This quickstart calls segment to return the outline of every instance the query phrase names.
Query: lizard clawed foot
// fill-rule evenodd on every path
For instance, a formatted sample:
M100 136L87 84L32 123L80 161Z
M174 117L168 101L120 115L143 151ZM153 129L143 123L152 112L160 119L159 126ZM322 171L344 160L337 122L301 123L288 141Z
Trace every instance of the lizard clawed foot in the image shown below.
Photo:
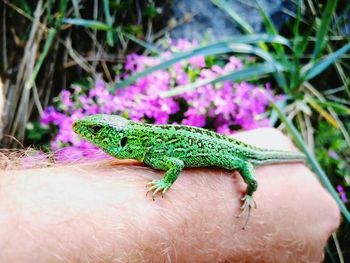
M243 205L241 206L242 212L237 216L238 218L242 216L244 213L248 212L247 218L245 223L242 229L246 229L245 228L248 222L250 215L252 205L254 205L254 208L258 208L257 207L256 203L252 196L247 194L241 200L243 201Z
M152 199L154 200L157 193L160 193L162 196L163 198L164 193L170 188L171 184L168 183L163 181L164 180L154 180L150 182L145 186L149 189L148 190L146 193L146 197L150 191L151 193L152 191Z

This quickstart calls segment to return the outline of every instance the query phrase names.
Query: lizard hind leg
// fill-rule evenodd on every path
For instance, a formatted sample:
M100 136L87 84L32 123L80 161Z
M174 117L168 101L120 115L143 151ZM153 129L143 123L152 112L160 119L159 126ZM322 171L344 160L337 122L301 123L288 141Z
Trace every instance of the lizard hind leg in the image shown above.
M245 213L247 212L247 218L245 223L242 229L245 229L246 226L250 217L251 207L257 208L256 202L253 198L253 193L256 191L258 184L254 174L254 170L253 165L248 162L243 162L239 168L237 168L245 182L247 183L247 188L246 195L240 200L244 203L241 207L242 211L238 216L239 217Z
M228 156L221 157L219 163L216 163L216 165L224 168L230 170L237 170L240 174L247 185L246 195L241 199L243 203L241 207L242 211L238 216L239 217L246 213L247 213L247 219L245 224L243 228L244 229L248 222L250 216L251 208L253 204L256 209L256 204L253 199L253 195L257 188L258 184L254 174L254 168L252 164L247 161L240 158Z

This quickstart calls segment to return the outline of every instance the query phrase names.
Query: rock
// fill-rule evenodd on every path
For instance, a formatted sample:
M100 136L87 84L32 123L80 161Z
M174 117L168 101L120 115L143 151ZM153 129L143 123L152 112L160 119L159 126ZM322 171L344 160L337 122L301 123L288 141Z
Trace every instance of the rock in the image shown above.
M173 7L173 16L179 21L189 14L195 15L190 22L185 23L177 27L170 32L170 36L175 39L181 38L192 39L202 40L208 32L211 35L213 39L223 39L234 35L241 34L242 31L239 30L228 14L214 5L210 0L191 1L187 0L174 0ZM256 32L264 32L264 28L261 17L255 3L255 0L244 0L239 1L235 0L225 0L232 6L234 10L244 18L246 22L250 24ZM293 12L297 9L292 0L258 0L261 5L274 21L276 26L280 28L283 23L289 19L289 16L283 12L283 8Z

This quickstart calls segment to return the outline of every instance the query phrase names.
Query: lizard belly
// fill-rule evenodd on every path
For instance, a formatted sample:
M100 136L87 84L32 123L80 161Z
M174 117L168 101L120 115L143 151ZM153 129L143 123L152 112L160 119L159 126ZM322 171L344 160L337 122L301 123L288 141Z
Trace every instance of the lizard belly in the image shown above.
M162 150L153 151L153 154L158 155L164 155L172 158L176 158L181 160L184 162L184 166L187 167L205 167L212 166L214 165L213 161L213 157L212 154L206 153L201 153L190 149L182 148L175 149L171 147L168 147L166 151Z
M186 154L180 155L178 155L178 158L182 160L184 163L186 168L187 167L202 167L215 166L214 162L213 164L213 159L211 155L207 153L191 153L191 152Z

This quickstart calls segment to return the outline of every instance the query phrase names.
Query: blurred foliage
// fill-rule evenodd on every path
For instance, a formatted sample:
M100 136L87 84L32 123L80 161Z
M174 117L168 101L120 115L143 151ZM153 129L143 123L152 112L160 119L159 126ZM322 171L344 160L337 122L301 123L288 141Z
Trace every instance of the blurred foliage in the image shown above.
M198 54L206 56L207 65L214 64L215 57L236 54L250 55L251 61L246 67L212 79L180 86L164 96L171 96L209 84L226 80L238 81L252 79L256 81L267 78L274 83L274 89L287 95L285 102L275 106L275 113L271 120L274 125L288 130L299 146L308 155L310 164L336 200L349 221L349 213L339 198L335 188L331 186L330 181L336 186L343 185L349 199L349 157L350 137L349 133L350 107L350 65L349 61L350 39L350 6L347 0L294 0L296 12L283 11L290 15L290 20L281 29L277 29L268 14L256 3L264 22L266 34L257 34L249 24L225 0L211 0L232 19L234 25L239 27L244 35L234 37L225 41L215 42L176 55L154 67L149 68L117 83L115 88L126 86L140 78L160 69L164 69ZM120 64L130 52L146 52L158 53L157 46L152 44L175 26L170 24L170 1L111 0L70 0L49 1L1 0L0 9L2 19L0 49L0 71L6 103L1 106L4 124L0 131L0 136L3 147L15 147L19 145L14 137L23 143L26 129L26 144L41 140L45 141L51 132L41 128L37 122L27 123L31 119L36 119L59 92L76 81L86 81L87 78L96 79L102 76L111 85L121 78ZM340 235L340 247L345 247L350 241L344 230ZM338 248L337 257L330 256L333 262L335 258L349 257L350 252L346 249L341 253ZM190 72L191 79L195 81L198 72ZM348 229L350 224L346 223L342 229ZM331 244L330 255L335 251Z
M170 1L132 1L111 1L105 0L101 1L71 0L48 1L2 0L0 4L1 20L0 34L3 38L0 42L0 74L3 84L3 91L7 104L1 105L4 124L0 132L1 143L3 147L18 147L24 140L26 126L29 120L41 115L43 110L54 96L58 94L62 87L69 87L72 82L89 77L97 78L101 73L110 83L114 81L116 66L124 60L126 54L142 50L141 44L151 42L167 33L170 28L167 23L167 17ZM95 26L87 27L76 26L76 23L69 23L69 20L78 21ZM108 31L101 30L98 26L107 24Z
M236 25L240 27L245 35L232 38L222 41L213 42L180 54L176 54L156 65L128 77L115 85L115 89L130 85L140 78L158 70L165 69L186 59L200 55L209 56L223 54L242 53L255 57L254 63L245 67L208 79L180 86L170 91L163 92L163 96L167 97L176 96L199 88L206 85L229 80L238 81L271 77L275 80L276 88L281 89L286 96L285 102L278 105L274 104L275 116L272 120L275 124L278 116L282 124L290 134L300 149L306 154L310 165L322 183L337 202L345 218L350 222L350 213L339 196L338 192L332 184L313 153L315 146L315 140L314 135L317 128L312 124L314 120L320 118L340 131L346 144L350 148L350 135L345 124L350 115L348 102L350 97L349 82L348 76L350 72L346 55L350 49L350 42L338 30L330 31L330 29L339 27L335 16L337 9L338 0L327 1L316 9L313 1L307 1L308 9L302 0L297 1L296 12L285 32L278 30L271 19L262 7L256 2L268 34L256 34L253 29L231 6L226 0L211 0L215 4L230 16ZM327 77L330 72L338 75L337 85L341 85L339 89L335 84L336 83ZM323 87L318 84L318 78L329 85ZM336 90L331 99L325 91ZM342 99L339 94L343 95L346 99Z
M54 133L54 127L43 127L38 121L34 121L29 123L28 123L26 131L26 144L29 145L34 145L35 147L39 147L42 149L50 149L49 142L52 136L52 133Z
M320 162L327 173L327 174L332 175L332 181L336 184L340 182L349 188L350 184L350 149L347 144L344 140L342 135L340 131L332 126L325 122L320 121L317 125L317 134L315 137L315 147L316 151L315 153L317 158ZM348 191L346 196L350 196L350 191Z
M226 81L222 84L204 86L196 90L170 98L160 96L161 91L173 90L178 85L190 83L225 74L226 72L244 67L245 62L234 56L222 60L218 58L214 61L210 60L209 66L203 56L198 56L173 66L166 70L160 70L142 78L134 84L124 89L113 91L102 79L98 79L87 89L77 84L68 89L63 89L52 105L46 108L41 118L41 123L44 127L51 126L57 128L51 132L51 150L66 147L71 147L71 151L77 156L82 152L95 147L78 137L71 128L72 123L77 119L94 114L114 114L123 116L134 121L140 121L149 123L162 124L173 123L201 127L225 134L229 134L242 129L246 130L261 127L269 126L269 99L280 100L273 95L268 83L265 85L246 82L237 83L230 81ZM175 53L181 53L198 45L196 41L189 41L182 39L165 41L159 48L164 51L159 55L144 55L132 54L128 55L121 71L125 74L130 74L141 71L145 68L159 63L163 58Z

